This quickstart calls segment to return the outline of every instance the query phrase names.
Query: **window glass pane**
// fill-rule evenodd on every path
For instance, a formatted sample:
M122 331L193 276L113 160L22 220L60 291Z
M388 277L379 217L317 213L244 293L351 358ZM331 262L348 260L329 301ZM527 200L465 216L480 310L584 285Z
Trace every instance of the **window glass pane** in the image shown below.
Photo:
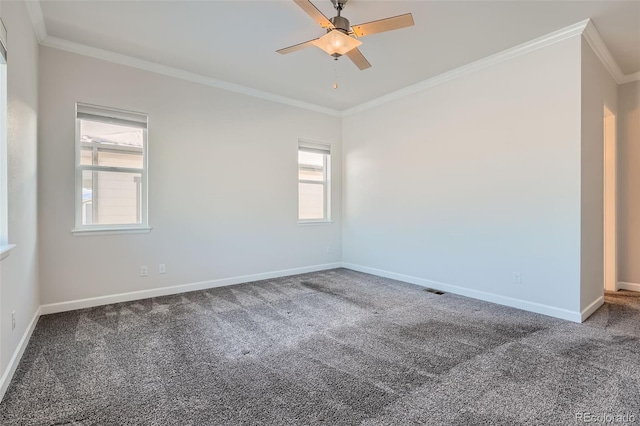
M138 152L129 152L106 150L98 150L98 165L116 167L139 168L143 168L143 162L142 149Z
M324 219L324 184L299 183L299 220L320 219Z
M317 181L321 182L324 181L324 173L322 168L306 166L301 165L299 168L299 180L306 180Z
M9 243L8 238L8 201L7 183L8 179L7 160L7 136L6 132L7 116L7 65L4 57L0 56L0 127L2 131L0 135L0 245L5 245ZM0 19L0 27L3 27L2 21Z
M92 176L92 172L83 172L82 183L82 224L92 224L93 220L92 205L93 205Z
M89 164L114 167L120 167L143 168L143 129L135 127L131 127L115 124L105 123L88 120L80 120L81 155L82 164ZM97 158L90 157L94 150L97 155ZM90 159L99 163L85 163L84 161L89 161ZM85 151L89 153L89 157L85 160Z
M81 164L84 165L92 165L92 149L87 147L83 147L85 148L81 148Z
M136 173L93 171L84 170L82 178L82 213L83 225L136 224L141 224L141 173Z
M310 152L298 151L299 156L298 160L300 165L306 165L323 167L324 163L324 154Z

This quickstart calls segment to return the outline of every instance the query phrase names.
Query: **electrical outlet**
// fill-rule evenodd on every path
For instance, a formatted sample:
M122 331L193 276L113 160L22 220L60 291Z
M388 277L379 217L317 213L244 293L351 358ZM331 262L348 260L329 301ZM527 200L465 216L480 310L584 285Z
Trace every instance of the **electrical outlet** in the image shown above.
M516 284L521 284L522 282L522 280L521 273L517 272L514 272L513 275L513 283Z
M14 330L16 326L16 320L15 309L11 314L11 318L12 330Z
M148 267L146 266L141 266L140 271L140 275L141 277L145 277L148 276Z
M159 265L158 269L160 274L162 274L166 273L166 265L164 264L159 264Z
M327 246L326 251L327 254L331 254L332 252L331 246L329 246L331 245Z

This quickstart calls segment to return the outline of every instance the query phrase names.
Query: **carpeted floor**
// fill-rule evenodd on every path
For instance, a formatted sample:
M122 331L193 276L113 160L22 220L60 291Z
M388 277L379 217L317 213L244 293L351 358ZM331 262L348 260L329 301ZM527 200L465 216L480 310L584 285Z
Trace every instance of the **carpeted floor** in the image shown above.
M41 317L0 409L0 424L5 425L507 425L575 424L575 413L633 415L640 424L640 294L625 292L607 295L607 303L586 324L577 324L449 294L437 295L412 285L342 269L327 271Z

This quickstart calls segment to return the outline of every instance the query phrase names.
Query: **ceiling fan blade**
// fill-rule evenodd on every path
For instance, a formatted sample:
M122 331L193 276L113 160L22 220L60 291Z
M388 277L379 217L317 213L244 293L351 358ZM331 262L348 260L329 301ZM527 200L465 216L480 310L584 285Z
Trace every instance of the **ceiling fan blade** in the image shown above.
M411 12L406 14L397 16L352 26L352 30L357 37L360 37L377 33L384 32L407 27L415 25Z
M315 21L323 28L327 29L332 29L335 27L328 18L308 0L293 0L299 6Z
M368 61L363 55L358 48L355 48L346 53L346 55L360 70L364 70L371 67L371 65Z
M282 55L291 53L311 46L315 46L314 45L313 43L318 39L314 39L309 41L308 41L291 46L277 50L276 52L282 54Z

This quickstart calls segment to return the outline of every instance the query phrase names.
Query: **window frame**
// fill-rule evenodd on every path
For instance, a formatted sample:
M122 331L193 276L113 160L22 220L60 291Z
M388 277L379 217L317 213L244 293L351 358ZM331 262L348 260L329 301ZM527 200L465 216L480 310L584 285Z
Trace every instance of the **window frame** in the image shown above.
M0 106L0 260L4 259L16 245L9 243L9 232L8 215L9 211L8 188L8 80L7 39L7 31L3 21L0 19Z
M298 224L302 225L315 224L323 224L332 223L331 204L331 144L311 141L299 139L297 151L297 165L296 169L298 185L297 198L298 220ZM323 218L311 219L300 219L300 191L299 187L301 183L306 184L323 185ZM323 155L323 181L314 180L300 179L300 165L299 154L301 151L318 153Z
M145 233L151 230L148 220L148 115L143 113L89 104L76 101L75 110L75 187L74 196L75 228L71 231L75 235L97 235L127 233ZM140 126L143 130L143 146L142 150L143 164L141 169L129 167L90 165L83 165L82 160L81 121L86 118L79 117L79 109L89 109L95 111L93 115L102 117L105 119L95 121L107 123L120 124L129 116L144 117L144 125ZM83 224L83 204L82 197L83 171L126 173L139 173L141 178L140 187L140 215L141 223L125 224ZM137 123L142 123L142 119L137 119Z

